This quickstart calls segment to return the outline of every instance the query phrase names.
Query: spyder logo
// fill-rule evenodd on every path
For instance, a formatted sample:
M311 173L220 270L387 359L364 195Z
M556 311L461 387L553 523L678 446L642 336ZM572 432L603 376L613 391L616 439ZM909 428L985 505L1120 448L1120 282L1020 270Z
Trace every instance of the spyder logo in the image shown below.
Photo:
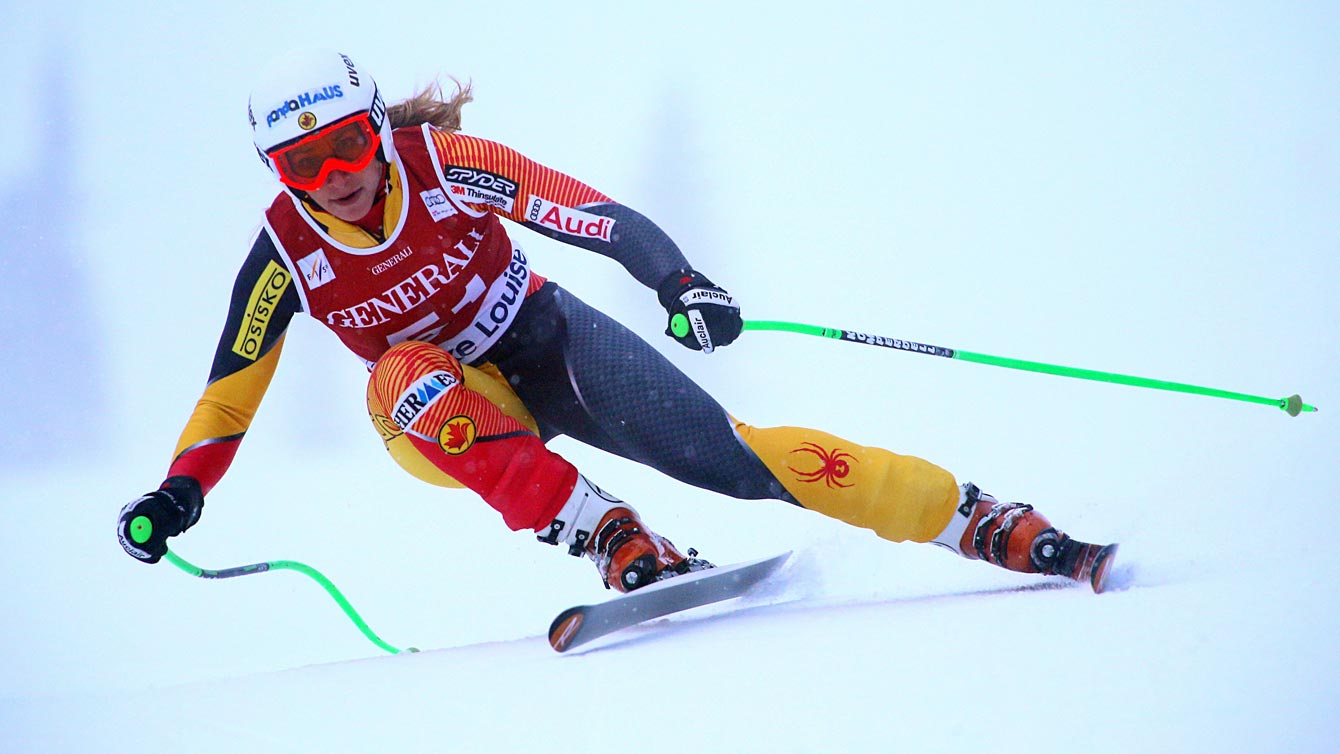
M787 467L797 475L797 480L808 483L815 483L821 480L830 488L849 488L855 484L839 481L848 477L851 471L851 463L857 461L852 455L835 448L830 451L814 443L804 442L801 447L791 451L791 455L802 454L813 456L820 462L820 467L808 471L789 466Z

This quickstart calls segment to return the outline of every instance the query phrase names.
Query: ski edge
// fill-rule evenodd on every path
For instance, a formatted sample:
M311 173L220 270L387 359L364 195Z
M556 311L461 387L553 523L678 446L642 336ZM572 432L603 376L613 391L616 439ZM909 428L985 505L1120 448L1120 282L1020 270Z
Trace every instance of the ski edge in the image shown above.
M561 612L551 623L548 636L551 647L557 652L562 653L628 627L678 612L743 596L755 586L773 575L790 559L792 552L788 551L771 557L723 566L689 575L672 578L605 602L571 607ZM588 628L586 619L589 612L626 600L635 600L639 597L649 598L662 588L689 587L693 582L712 581L714 577L735 580L738 588L699 600L693 600L692 604L659 611L637 610L638 619L601 626L601 631Z

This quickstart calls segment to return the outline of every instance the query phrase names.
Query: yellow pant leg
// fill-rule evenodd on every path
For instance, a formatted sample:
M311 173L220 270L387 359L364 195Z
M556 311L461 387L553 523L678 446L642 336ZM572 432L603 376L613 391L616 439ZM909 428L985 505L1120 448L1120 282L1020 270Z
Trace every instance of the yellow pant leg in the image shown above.
M736 421L736 432L783 485L806 508L859 527L870 529L882 538L894 541L928 542L945 529L958 503L960 491L951 473L920 458L899 455L883 449L862 446L816 430L791 427L758 428Z
M405 470L420 480L443 487L464 489L464 485L449 476L418 452L396 425L387 418L387 411L373 395L370 382L367 398L369 416L393 459ZM506 379L492 364L486 364L480 368L463 365L466 386L482 395L508 415L518 420L528 429L538 435L537 424L524 405L511 388Z

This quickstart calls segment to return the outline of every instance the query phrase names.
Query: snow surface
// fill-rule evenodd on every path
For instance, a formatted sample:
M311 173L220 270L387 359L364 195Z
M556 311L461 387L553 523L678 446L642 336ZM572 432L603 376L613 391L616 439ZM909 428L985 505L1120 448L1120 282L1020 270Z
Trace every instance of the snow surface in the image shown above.
M927 548L896 546L763 503L743 503L733 512L652 500L643 510L664 529L702 547L749 557L787 546L798 550L788 574L732 607L712 606L617 634L561 656L543 638L549 619L567 604L604 598L590 564L467 520L468 540L423 508L412 529L382 541L357 535L359 489L340 489L347 472L318 466L329 487L330 516L264 543L231 542L243 561L263 551L311 562L336 581L383 639L424 652L385 657L353 628L320 589L297 574L277 572L218 582L191 579L165 565L150 571L107 547L106 490L44 480L24 486L28 497L89 501L75 519L60 521L60 548L8 549L7 622L7 690L0 712L5 751L490 751L579 750L618 738L642 751L928 751L1029 750L1043 740L1089 751L1331 751L1335 737L1337 566L1322 537L1308 537L1295 525L1315 500L1241 500L1208 483L1199 498L1093 496L1119 513L1092 517L1073 505L1071 529L1115 532L1124 544L1118 574L1130 588L1100 596L1047 579L1016 577ZM218 566L211 544L182 538L179 549ZM275 499L311 492L303 485L278 484ZM751 521L763 522L768 534L747 531Z
M0 296L6 306L53 290L85 296L91 310L5 308L4 391L32 413L5 417L3 448L44 442L50 423L73 422L88 438L33 462L0 458L0 507L8 522L0 562L0 752L356 752L1337 751L1340 738L1340 563L1335 546L1340 459L1340 256L1338 252L1340 13L1329 4L1025 5L770 4L763 16L742 3L433 6L451 32L431 46L366 31L367 3L329 3L330 11L247 0L168 14L150 3L64 5L6 20L0 54L16 85L0 163L4 202L4 268L69 248L68 274ZM422 486L394 467L363 415L364 370L316 323L295 322L276 379L232 469L174 549L204 568L292 558L324 571L387 642L425 651L388 657L360 635L318 586L290 571L212 582L126 558L112 532L119 506L157 483L205 376L237 263L274 184L252 155L242 115L251 68L296 31L360 53L392 100L441 73L475 80L466 126L576 175L652 216L756 318L806 321L983 352L1281 396L1297 392L1323 412L1292 419L1269 407L1047 377L790 335L757 332L706 358L668 342L659 306L612 261L518 231L537 269L639 331L742 418L759 426L796 424L927 458L1003 498L1031 502L1074 536L1123 543L1118 567L1131 588L1100 596L960 560L928 546L894 545L783 503L721 499L560 438L552 444L601 486L633 502L655 529L721 563L795 550L793 569L767 593L625 632L566 656L551 652L542 635L561 608L606 597L590 565L508 530L473 495ZM73 368L110 406L52 394L44 374ZM103 346L53 365L34 344L64 343L76 327ZM65 134L75 159L57 163L44 140L64 107L84 126ZM422 18L424 3L389 3L377 17Z

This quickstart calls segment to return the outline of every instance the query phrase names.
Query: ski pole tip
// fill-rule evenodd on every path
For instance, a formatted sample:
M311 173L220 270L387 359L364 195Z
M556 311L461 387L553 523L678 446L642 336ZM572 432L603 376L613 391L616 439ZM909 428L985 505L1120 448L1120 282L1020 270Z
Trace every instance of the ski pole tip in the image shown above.
M1304 403L1298 393L1280 400L1280 408L1291 416L1295 417L1304 412L1316 412L1319 410L1315 407Z

